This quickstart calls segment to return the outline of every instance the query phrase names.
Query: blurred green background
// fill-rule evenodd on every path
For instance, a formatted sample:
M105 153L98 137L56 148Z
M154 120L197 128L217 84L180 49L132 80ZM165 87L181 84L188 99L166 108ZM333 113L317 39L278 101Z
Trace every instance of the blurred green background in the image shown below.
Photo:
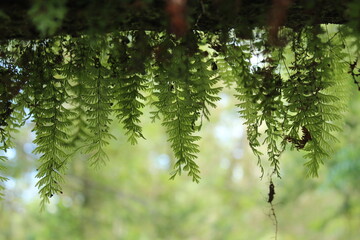
M11 178L6 184L5 199L0 202L0 239L48 240L67 239L127 239L131 240L180 239L198 240L225 239L233 240L266 239L274 239L275 229L274 221L271 215L271 207L267 201L269 175L265 174L261 181L260 170L251 152L247 146L246 133L235 107L235 100L231 92L223 92L217 108L213 109L211 122L204 123L201 131L200 152L197 162L200 164L202 180L198 185L185 175L177 178L173 181L169 179L174 159L163 127L158 123L150 123L149 116L150 109L146 109L143 118L144 134L147 140L140 140L138 145L134 146L127 143L126 137L118 124L114 123L111 132L117 137L117 141L112 141L107 150L110 160L103 168L95 169L88 166L86 156L77 155L69 167L68 173L65 177L64 194L51 198L51 203L44 212L40 212L39 199L35 186L36 180L37 157L31 153L34 148L30 122L15 136L16 148L6 153L9 158L7 175ZM274 179L276 193L274 202L278 223L278 240L308 240L359 239L360 227L360 150L358 146L360 135L359 121L360 111L360 97L354 86L350 108L345 120L344 132L337 135L340 140L333 158L327 161L321 168L317 179L309 179L305 177L303 165L305 161L297 151L283 153L281 160L282 179Z

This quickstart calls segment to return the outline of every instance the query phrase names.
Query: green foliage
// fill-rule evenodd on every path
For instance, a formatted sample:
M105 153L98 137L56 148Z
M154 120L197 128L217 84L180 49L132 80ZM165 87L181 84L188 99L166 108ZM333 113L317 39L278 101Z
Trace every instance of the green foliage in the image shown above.
M237 89L241 116L245 119L249 144L258 159L258 164L262 167L261 160L262 152L257 149L264 144L267 146L267 154L274 173L280 176L279 158L289 141L294 149L306 151L304 157L310 160L305 164L308 176L317 176L319 165L323 163L323 159L329 158L332 151L332 144L337 141L332 132L341 130L337 121L341 119L346 100L341 89L343 82L342 76L335 75L335 70L346 68L345 58L342 49L340 40L336 38L336 34L324 40L320 27L306 29L292 33L291 38L291 54L287 59L292 59L289 67L286 61L283 50L271 49L266 43L246 41L238 42L227 47L227 62L231 67L237 82ZM260 54L263 59L258 66L250 66L251 52ZM263 143L260 142L262 127L265 127ZM286 70L281 72L281 67Z
M62 40L61 44L68 58L60 67L60 70L63 77L69 79L67 86L68 93L71 97L69 102L75 115L71 120L73 130L71 142L74 146L82 145L89 139L91 139L89 128L87 107L85 98L89 93L86 86L92 84L86 82L92 80L92 76L88 76L88 69L91 65L91 59L87 57L90 50L89 47L87 38L84 37L79 39L75 42L71 40L67 41ZM78 48L72 48L76 43Z
M161 124L150 124L143 118L143 134L149 139L134 146L126 142L125 129L121 129L121 124L112 124L110 131L121 141L111 141L107 150L110 161L99 171L94 171L85 164L87 156L78 156L69 164L63 189L64 194L58 197L54 196L44 212L39 212L38 199L37 195L28 196L29 188L35 183L30 175L34 169L24 167L23 147L24 143L30 144L29 140L24 141L30 126L15 135L16 157L9 160L7 174L11 174L8 190L2 203L0 232L2 237L9 240L32 238L41 240L51 239L55 240L72 239L170 239L227 239L231 240L248 239L271 239L274 235L274 227L269 216L267 199L268 189L266 175L263 181L259 181L259 170L247 145L245 133L241 138L235 134L228 134L228 139L219 138L213 132L220 127L226 131L232 131L235 124L241 124L234 108L237 100L229 96L235 91L226 89L220 95L227 98L227 104L222 101L211 115L211 123L203 124L201 131L203 138L198 142L200 151L197 158L201 160L201 184L193 184L186 176L176 177L175 181L169 181L170 154ZM358 185L359 177L359 155L358 140L360 134L358 120L359 110L346 117L353 127L338 135L342 145L350 149L342 150L320 168L319 178L304 180L301 152L295 151L284 151L281 161L282 180L273 179L276 189L274 202L279 223L278 239L290 240L311 239L332 239L336 227L337 239L357 240L360 220L358 203L360 198ZM360 110L356 86L351 93L355 94L352 99L353 107ZM234 155L234 149L244 151L241 157ZM240 168L245 172L241 178L235 177ZM13 168L19 169L20 174L14 177ZM149 105L144 110L144 117L148 117ZM351 198L347 202L345 193Z
M258 149L262 144L266 144L267 148L267 153L274 173L280 176L279 158L284 148L283 143L280 147L279 142L282 137L282 122L285 109L282 99L282 79L280 73L276 73L279 62L270 55L272 52L267 46L260 42L256 42L242 41L238 47L235 43L227 48L229 58L226 59L233 70L237 85L236 91L239 93L235 96L241 102L237 105L240 109L241 116L245 119L245 123L248 127L247 132L250 147L258 159L258 163L264 175L264 170L262 166L261 159L262 152ZM252 52L263 55L264 59L260 65L251 66L250 60L252 56ZM264 122L266 128L263 143L260 142L261 133L259 129Z
M239 39L233 32L213 34L194 31L180 39L170 33L145 31L116 32L102 35L58 36L42 40L20 41L9 41L2 44L0 56L3 63L1 93L2 107L1 114L2 149L6 151L11 130L20 126L24 121L25 116L24 109L29 109L33 121L37 147L34 152L39 155L38 185L43 204L48 202L49 197L62 192L61 185L68 164L75 153L80 152L87 156L91 165L99 166L107 161L106 147L114 136L108 130L114 117L121 122L129 141L134 145L139 138L144 138L140 121L147 99L153 107L152 120L161 119L176 159L171 179L186 170L193 181L199 182L201 172L195 160L199 149L198 142L203 120L210 120L210 107L215 107L223 85L231 88L235 85L240 115L245 119L249 144L258 159L258 163L264 175L263 155L266 151L272 174L280 175L280 156L288 144L294 149L305 152L306 168L309 176L317 176L319 166L332 152L332 143L336 141L333 132L339 130L346 99L342 91L343 80L348 80L348 57L344 52L342 34L337 31L330 33L320 26L297 30L285 29L288 45L278 48L269 45L266 32L262 28L254 31L255 38L247 40ZM256 55L258 63L251 63Z
M110 122L112 121L109 117L112 111L111 107L112 91L109 78L108 77L108 69L102 65L100 56L95 54L92 56L90 55L89 65L85 69L88 71L87 80L84 85L85 92L83 95L83 99L86 111L86 115L88 124L88 128L92 136L86 141L85 152L91 154L89 160L92 165L96 165L103 164L107 158L107 154L105 153L104 148L108 143L108 139L114 138L108 131ZM92 49L91 55L96 51L96 49Z
M220 99L215 95L219 92L221 88L212 86L219 80L213 72L217 70L211 68L212 61L207 56L203 57L208 52L197 49L197 45L184 46L194 43L185 40L178 45L173 39L166 37L160 45L159 48L166 46L166 49L158 49L161 51L166 51L160 54L165 55L169 54L170 58L163 62L159 62L157 70L155 72L155 94L158 100L153 103L159 110L154 112L153 119L158 118L161 113L164 120L163 124L166 128L169 136L169 141L174 152L175 156L178 160L174 166L175 170L171 178L173 179L176 174L181 174L182 170L188 171L188 175L197 183L200 179L198 166L194 161L198 152L198 146L195 142L201 138L193 134L200 129L202 122L202 116L209 120L209 113L208 106L215 106L214 102ZM198 37L196 34L190 37ZM200 124L196 123L200 118Z
M142 43L147 41L145 32L137 32L133 34L129 33L129 36L123 35L114 35L112 54L109 58L109 62L113 80L115 99L117 100L116 109L117 118L119 118L123 124L130 141L132 144L136 144L139 137L145 138L142 134L142 129L139 124L142 113L141 109L145 106L143 103L146 99L142 93L147 88L145 84L148 80L146 78L146 71L148 63L146 60L150 53L150 46ZM128 36L135 40L129 47L130 42Z
M261 135L258 130L260 124L259 120L259 115L257 102L256 98L258 97L254 93L254 91L259 91L259 86L256 86L256 84L261 84L261 81L256 78L251 72L251 68L250 57L251 59L250 47L244 43L242 45L238 46L234 44L227 47L227 58L225 59L230 66L236 80L237 86L236 90L238 91L237 97L240 102L237 106L240 108L240 112L241 116L245 119L245 123L247 126L247 136L249 141L249 145L256 156L258 160L258 164L261 168L262 172L264 171L262 167L261 160L262 152L257 149L260 145L260 143L258 139Z
M2 190L4 190L2 183L9 179L2 174L6 172L6 166L5 162L8 160L5 154L9 149L13 147L12 138L12 134L24 124L26 114L24 110L24 107L26 99L18 96L24 84L28 81L23 74L16 69L16 64L15 64L17 52L14 47L14 42L10 41L6 46L1 46L1 52L7 56L7 58L1 60L0 74L1 78L0 87L0 97L1 95L0 110L0 160L0 199L3 195Z
M71 123L70 118L73 114L70 109L64 107L65 101L68 97L65 87L66 79L55 77L56 75L58 56L53 50L45 47L50 42L39 42L34 48L33 65L32 65L34 73L29 79L30 91L32 91L32 104L37 108L33 108L31 112L35 125L33 130L36 134L36 138L34 142L37 146L33 153L41 155L39 159L40 164L36 177L40 179L37 184L39 188L39 193L42 198L42 208L49 198L55 194L62 193L60 184L63 180L62 176L65 172L68 154L67 152L72 146L68 143L70 138L69 134Z
M349 19L349 23L347 25L343 26L342 25L343 30L343 34L347 36L350 41L350 45L356 48L351 50L355 50L357 54L359 54L360 48L360 44L358 40L357 40L360 36L360 8L360 4L356 0L352 0L347 3L347 10L346 14Z
M67 0L46 0L48 1L40 0L34 0L33 6L29 9L28 13L36 27L39 32L43 35L50 35L54 34L61 25L64 18L67 10L66 5Z
M338 131L341 129L335 122L341 118L341 113L344 109L340 100L341 92L338 87L341 86L341 79L334 78L335 74L335 69L339 68L338 64L343 64L336 59L334 54L341 54L341 48L335 44L330 44L330 40L322 40L318 34L322 30L318 27L313 29L306 29L294 36L292 48L294 52L294 59L290 67L290 74L284 96L288 104L287 105L290 111L287 117L287 125L291 126L287 133L287 138L297 148L303 149L307 153L303 156L309 160L305 165L310 176L317 176L319 165L323 163L323 158L328 158L333 150L332 146L337 140L332 134L333 131ZM294 138L303 142L295 143ZM302 136L299 135L301 129Z

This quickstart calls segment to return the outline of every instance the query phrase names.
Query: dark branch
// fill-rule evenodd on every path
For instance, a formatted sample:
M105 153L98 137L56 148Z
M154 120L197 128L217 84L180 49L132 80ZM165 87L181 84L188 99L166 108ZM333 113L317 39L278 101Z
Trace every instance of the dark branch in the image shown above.
M145 1L141 0L111 0L107 1L93 0L78 0L76 1L67 1L65 18L61 21L61 25L55 34L59 35L68 34L74 36L85 33L100 33L116 31L137 30L151 30L160 31L169 30L169 16L166 12L166 1L162 0ZM208 32L213 32L221 30L238 29L240 34L245 35L255 27L268 26L270 13L274 1L266 0L220 0L206 1L201 0L197 1L187 1L186 14L190 29L196 29ZM348 21L345 16L347 0L325 0L302 1L293 1L285 17L285 25L293 28L316 24L329 23L342 24ZM32 6L28 0L7 0L0 2L0 33L0 39L37 39L41 36L28 13ZM46 8L38 14L46 13Z

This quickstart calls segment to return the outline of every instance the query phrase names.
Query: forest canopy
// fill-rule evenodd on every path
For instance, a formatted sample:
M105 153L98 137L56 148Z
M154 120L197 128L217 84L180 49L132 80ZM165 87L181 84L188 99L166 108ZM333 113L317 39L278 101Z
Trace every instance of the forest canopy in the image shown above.
M199 134L204 121L210 119L210 108L216 107L222 88L235 88L239 114L245 121L249 145L258 159L258 164L264 174L263 161L270 161L270 172L280 177L280 155L287 148L298 150L304 153L307 176L317 176L319 167L331 154L333 143L337 141L334 132L341 130L343 115L348 103L349 88L359 88L360 3L356 1L305 1L283 0L263 1L231 0L167 0L57 1L35 1L1 1L0 6L1 29L0 44L0 99L0 151L5 152L12 147L12 134L29 120L33 122L36 148L34 152L40 156L37 172L39 193L44 204L55 194L62 193L61 184L69 162L78 153L86 154L91 165L99 166L108 160L104 149L113 136L109 131L109 124L115 120L121 122L131 143L135 145L140 137L151 141L151 136L143 136L140 119L145 105L152 106L152 121L160 121L166 130L176 161L171 179L184 171L197 183L200 179L200 170L196 162ZM6 181L6 155L0 156L1 181Z

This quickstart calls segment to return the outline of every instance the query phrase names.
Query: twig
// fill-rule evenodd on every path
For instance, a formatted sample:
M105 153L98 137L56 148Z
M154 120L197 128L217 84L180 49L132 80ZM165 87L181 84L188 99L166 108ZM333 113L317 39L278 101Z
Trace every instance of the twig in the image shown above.
M360 83L356 78L360 76L360 72L356 73L355 72L358 61L358 59L357 59L351 64L349 64L350 69L348 73L352 76L354 83L355 84L357 85L359 92L360 90ZM358 69L357 69L358 71L360 70Z

